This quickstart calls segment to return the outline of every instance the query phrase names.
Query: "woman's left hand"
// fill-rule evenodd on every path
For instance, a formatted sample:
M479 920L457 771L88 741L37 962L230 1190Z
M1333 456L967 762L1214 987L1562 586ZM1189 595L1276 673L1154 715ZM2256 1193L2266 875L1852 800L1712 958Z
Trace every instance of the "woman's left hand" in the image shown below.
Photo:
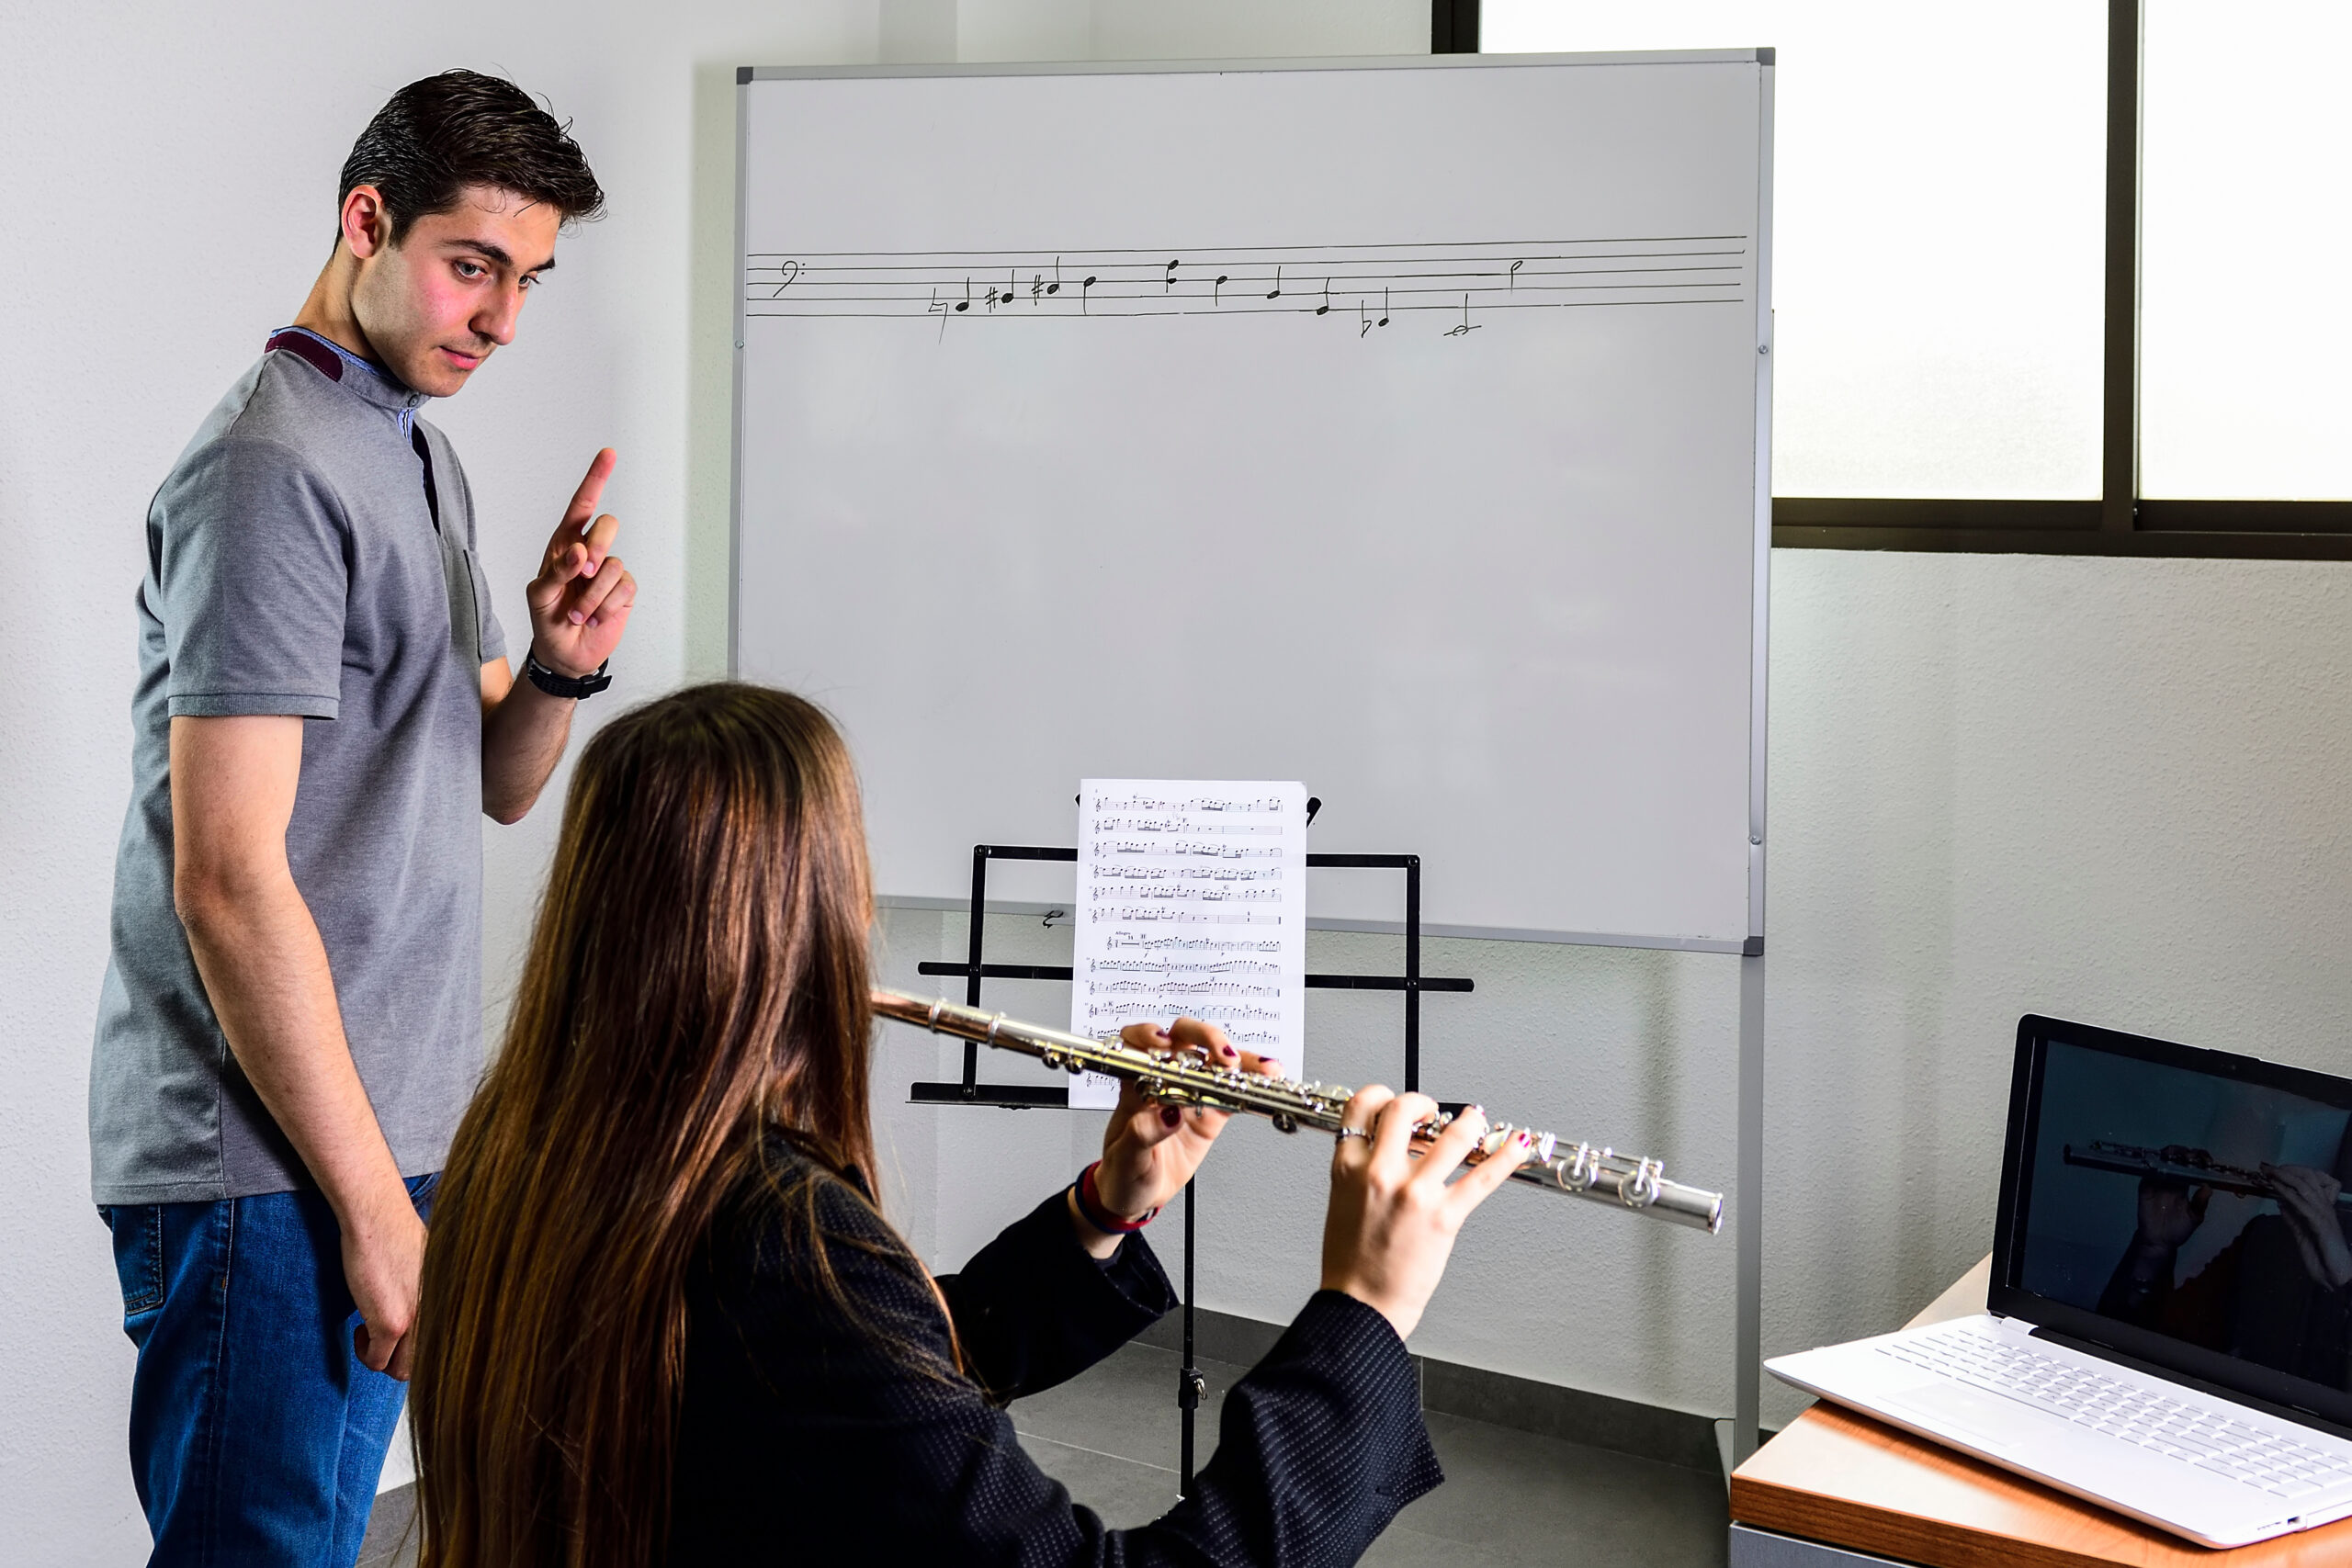
M1137 1219L1175 1197L1194 1173L1229 1117L1226 1112L1165 1105L1145 1097L1131 1081L1125 1086L1105 1134L1102 1162L1096 1173L1096 1192L1105 1209L1124 1218ZM1130 1047L1148 1051L1196 1049L1208 1067L1279 1077L1279 1063L1235 1048L1221 1029L1184 1017L1166 1030L1148 1024L1131 1024L1122 1031L1122 1041Z

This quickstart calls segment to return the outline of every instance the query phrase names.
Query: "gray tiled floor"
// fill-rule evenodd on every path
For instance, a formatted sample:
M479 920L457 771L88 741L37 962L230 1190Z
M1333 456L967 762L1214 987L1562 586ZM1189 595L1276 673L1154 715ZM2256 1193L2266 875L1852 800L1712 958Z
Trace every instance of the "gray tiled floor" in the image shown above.
M1573 1561L1645 1568L1718 1568L1726 1562L1726 1506L1721 1477L1432 1412L1427 1418L1447 1483L1405 1510L1363 1560L1381 1568L1498 1568ZM1014 1423L1037 1463L1115 1528L1145 1524L1175 1504L1180 1449L1174 1400L1179 1358L1169 1350L1130 1345L1079 1380L1013 1405ZM404 1568L413 1557L390 1551L407 1521L406 1490L380 1500L363 1568ZM1213 1450L1222 1394L1247 1369L1203 1360L1210 1390L1197 1422L1202 1464Z
M1426 1417L1448 1482L1404 1511L1363 1560L1381 1568L1466 1568L1577 1560L1654 1568L1716 1568L1726 1562L1727 1511L1721 1477L1435 1413ZM1174 1397L1179 1358L1170 1351L1132 1345L1075 1382L1013 1405L1014 1422L1036 1461L1114 1527L1144 1524L1175 1503L1179 1445ZM1221 1395L1247 1369L1203 1360L1210 1391L1198 1422L1201 1463L1213 1450Z

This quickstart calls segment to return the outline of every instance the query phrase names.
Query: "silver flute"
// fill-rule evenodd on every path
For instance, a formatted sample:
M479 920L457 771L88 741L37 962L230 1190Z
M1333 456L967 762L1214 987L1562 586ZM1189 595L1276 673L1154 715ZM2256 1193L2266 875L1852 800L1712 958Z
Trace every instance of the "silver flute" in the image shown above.
M926 1000L876 987L871 1006L882 1017L1037 1058L1049 1067L1102 1073L1136 1084L1144 1094L1162 1103L1264 1116L1284 1134L1308 1128L1337 1134L1344 1128L1343 1110L1354 1092L1348 1088L1250 1075L1212 1066L1194 1050L1145 1051L1114 1038L1098 1040L1024 1022L942 999ZM1526 1160L1513 1171L1511 1179L1715 1233L1722 1226L1723 1195L1666 1179L1661 1163L1529 1130L1532 1147ZM1499 1149L1518 1127L1495 1122L1467 1161L1474 1164ZM1415 1129L1416 1143L1430 1144L1453 1118L1442 1112Z

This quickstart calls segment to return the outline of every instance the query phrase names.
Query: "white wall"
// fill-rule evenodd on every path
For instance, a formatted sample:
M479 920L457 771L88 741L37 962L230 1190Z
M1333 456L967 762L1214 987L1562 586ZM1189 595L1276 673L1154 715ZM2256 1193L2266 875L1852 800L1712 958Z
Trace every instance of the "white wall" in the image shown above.
M1768 1039L1767 1353L1892 1328L1989 1248L2015 1021L2034 1010L2352 1074L2352 565L1776 551L1774 561ZM1424 1085L1519 1120L1660 1156L1681 1179L1728 1188L1734 1173L1736 966L1723 957L1496 942L1430 942L1429 972L1472 975L1477 993L1425 1000ZM1441 1357L1710 1415L1729 1412L1732 1242L1511 1190L1476 1215L1414 1345ZM1102 1120L1071 1113L1066 1145L1045 1113L885 1107L926 1254L948 1268L1088 1156ZM1265 1320L1285 1320L1314 1285L1323 1149L1238 1125L1204 1174L1201 1302ZM1347 1083L1396 1075L1400 1049L1394 1000L1316 992L1309 1008L1310 1072ZM963 919L897 912L888 942L899 984L918 956L963 957ZM1395 941L1319 933L1309 946L1311 968L1396 969ZM1067 962L1068 938L1003 916L991 920L990 953L1014 962ZM1022 982L989 990L989 1005L1051 1022L1067 1013L1067 987ZM893 1029L881 1077L956 1076L956 1061ZM1784 1420L1797 1403L1769 1384L1767 1419ZM1178 1233L1163 1224L1155 1238L1173 1269Z
M700 345L723 369L731 172L719 161L739 61L872 59L876 14L871 2L485 6L429 0L397 6L244 2L234 6L9 6L0 23L12 84L0 107L0 529L11 564L0 628L0 994L7 1019L0 1044L0 1162L10 1185L0 1224L0 1535L10 1561L55 1564L135 1562L145 1542L123 1455L130 1366L105 1234L88 1204L84 1097L116 838L127 795L135 591L146 500L198 420L301 300L333 238L336 172L365 119L401 83L455 63L507 71L571 118L610 195L612 216L561 241L560 272L525 313L520 339L467 395L434 411L463 453L481 504L485 550L510 628L523 622L519 592L571 487L599 444L622 454L607 502L625 520L620 547L645 585L612 695L626 700L673 686L687 671L688 539L725 532L724 434L715 513L688 437L696 246L717 236L718 336ZM487 835L491 973L504 975L537 878L552 813Z
M131 1560L145 1540L122 1457L130 1363L104 1232L88 1205L85 1091L116 838L127 793L135 591L146 500L198 420L301 300L332 239L335 173L366 118L402 82L455 64L506 72L572 119L611 197L611 216L564 239L560 272L526 311L521 339L466 395L433 412L463 452L481 504L485 550L510 626L521 624L519 589L577 476L600 444L618 446L622 463L605 501L625 520L620 547L644 588L613 692L589 716L724 667L734 67L741 63L871 62L891 38L896 58L950 58L968 30L974 51L1193 54L1417 48L1413 5L1311 0L1178 8L1101 0L1075 10L1043 0L956 6L953 0L683 0L680 4L303 5L279 0L190 6L147 3L0 9L0 50L12 83L0 108L0 529L10 577L0 609L0 1167L11 1183L0 1223L0 1532L11 1560L62 1564ZM489 834L486 950L494 1017L545 859L551 812Z
M121 1450L130 1363L103 1231L87 1205L84 1093L115 839L126 794L134 591L145 500L199 417L300 300L327 245L335 169L366 116L400 82L451 63L505 69L571 117L613 197L613 216L564 240L562 269L482 385L436 412L467 457L507 616L548 525L597 444L623 452L610 500L644 591L614 696L646 696L723 661L732 66L996 51L1126 57L1409 51L1426 35L1418 2L853 0L679 5L318 6L245 0L233 6L10 7L0 19L13 84L0 105L0 525L11 581L0 605L0 1536L12 1560L63 1564L124 1562L144 1550ZM1885 1326L1984 1249L2010 1028L2030 1007L2349 1071L2346 815L2336 803L2352 692L2349 567L1781 553L1775 562L1769 1345L1775 1349ZM1434 942L1430 969L1475 975L1480 993L1428 1002L1428 1079L1517 1116L1659 1153L1690 1179L1729 1182L1735 992L1725 962L1691 956ZM1515 1192L1480 1217L1417 1345L1430 1353L1700 1411L1727 1410L1730 1244ZM954 1053L900 1036L877 1064L895 1200L926 1255L951 1263L1063 1176L1096 1134L1076 1115L913 1110L893 1095L912 1076L954 1076ZM1280 1318L1310 1289L1320 1150L1241 1126L1204 1181L1204 1303ZM494 1015L547 848L548 817L489 835L488 951ZM1390 1071L1395 1015L1376 998L1317 998L1313 1071L1341 1078ZM961 955L959 919L895 916L886 931L886 975L910 986L918 958ZM1365 967L1388 958L1377 938L1318 937L1312 963ZM1051 1020L1066 1003L1058 987L1007 987L990 999ZM1057 952L1061 936L1004 921L1000 951Z

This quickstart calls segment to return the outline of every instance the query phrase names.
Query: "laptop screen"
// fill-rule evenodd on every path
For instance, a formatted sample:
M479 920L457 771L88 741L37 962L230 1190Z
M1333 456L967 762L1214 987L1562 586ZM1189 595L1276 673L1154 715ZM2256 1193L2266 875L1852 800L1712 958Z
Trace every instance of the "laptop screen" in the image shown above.
M2352 1081L2239 1056L2030 1017L2020 1024L1996 1244L1992 1309L2199 1382L2352 1431Z

